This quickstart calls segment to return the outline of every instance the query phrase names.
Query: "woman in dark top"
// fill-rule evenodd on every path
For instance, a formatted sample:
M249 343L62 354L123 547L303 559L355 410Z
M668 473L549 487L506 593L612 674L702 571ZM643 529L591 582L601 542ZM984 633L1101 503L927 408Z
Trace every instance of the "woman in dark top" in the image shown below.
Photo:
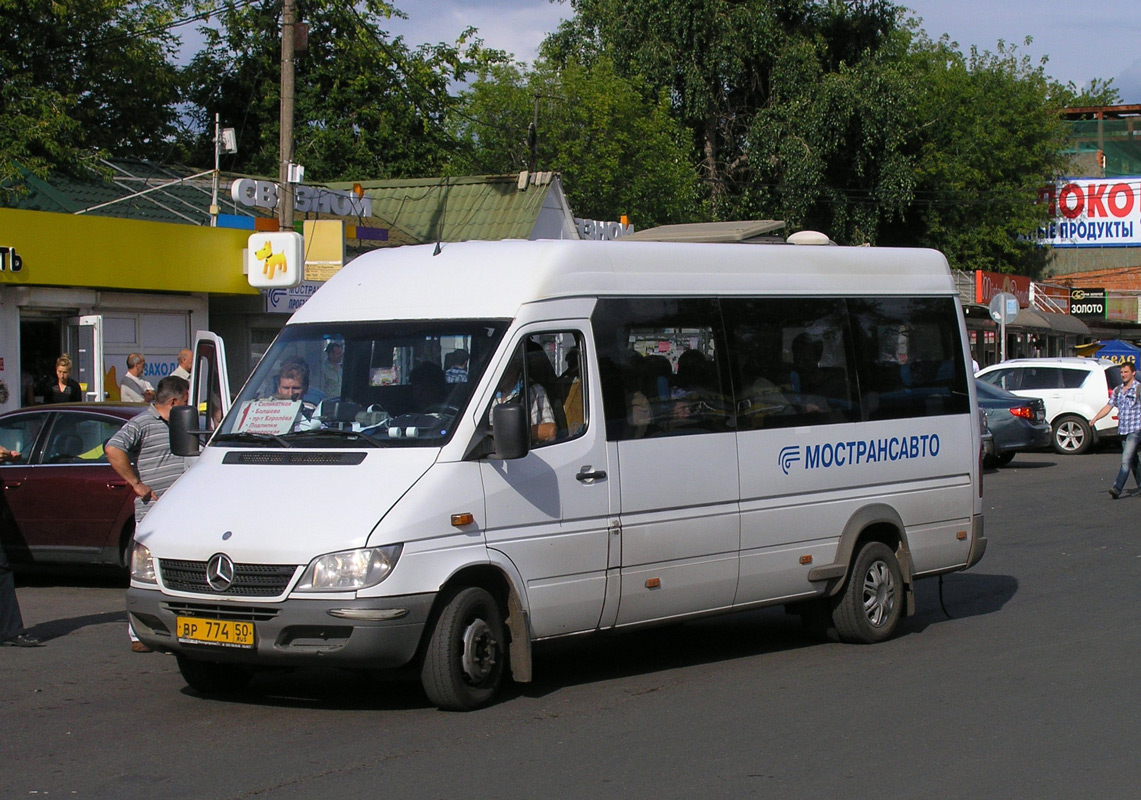
M62 355L56 362L55 372L56 376L55 380L50 381L44 392L44 404L74 402L80 402L83 398L82 390L78 383L70 377L72 369L71 359L66 355Z

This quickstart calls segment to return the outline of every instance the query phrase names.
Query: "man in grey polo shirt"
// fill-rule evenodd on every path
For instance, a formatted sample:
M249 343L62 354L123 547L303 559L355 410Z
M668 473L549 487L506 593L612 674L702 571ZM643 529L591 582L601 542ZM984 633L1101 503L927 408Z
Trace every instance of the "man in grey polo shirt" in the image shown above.
M169 442L169 418L171 407L188 404L189 383L184 379L173 375L162 379L157 386L154 402L145 410L130 420L108 440L105 450L109 462L118 474L131 485L136 495L135 504L136 528L153 505L184 471L187 460L172 454ZM136 639L131 630L132 650L136 652L149 652L148 648Z

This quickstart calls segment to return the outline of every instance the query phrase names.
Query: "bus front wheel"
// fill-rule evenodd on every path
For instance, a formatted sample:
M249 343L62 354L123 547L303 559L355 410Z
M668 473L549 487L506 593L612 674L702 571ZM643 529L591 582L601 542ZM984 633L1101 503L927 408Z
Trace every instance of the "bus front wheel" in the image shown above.
M505 630L499 606L490 593L480 587L468 587L459 591L447 601L437 620L426 649L421 671L421 681L427 695L436 706L445 710L471 710L489 703L500 687L505 673L507 654Z

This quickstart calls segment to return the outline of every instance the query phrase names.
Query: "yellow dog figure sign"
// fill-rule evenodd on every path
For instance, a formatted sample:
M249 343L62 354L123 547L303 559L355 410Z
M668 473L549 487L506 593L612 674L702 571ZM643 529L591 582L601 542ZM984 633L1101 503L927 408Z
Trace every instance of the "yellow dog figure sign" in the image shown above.
M247 273L248 282L253 287L261 289L296 287L303 280L304 264L303 239L298 232L265 232L252 234L249 238L248 245L249 259Z
M273 254L272 249L272 242L266 241L262 247L255 252L255 256L259 261L263 262L263 274L272 281L278 268L284 273L286 272L288 267L286 257L284 253Z

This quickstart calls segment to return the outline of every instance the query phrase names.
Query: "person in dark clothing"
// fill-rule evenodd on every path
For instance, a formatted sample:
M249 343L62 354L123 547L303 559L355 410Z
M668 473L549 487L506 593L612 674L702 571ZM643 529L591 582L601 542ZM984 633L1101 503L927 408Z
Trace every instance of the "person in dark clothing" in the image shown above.
M0 546L0 646L33 647L42 645L38 639L25 633L23 622L16 594L13 575L5 551ZM0 446L0 463L10 460L14 461L20 459L20 453Z
M56 359L55 379L50 381L44 389L44 404L78 402L82 401L83 395L80 385L71 377L72 363L70 357L65 354Z

